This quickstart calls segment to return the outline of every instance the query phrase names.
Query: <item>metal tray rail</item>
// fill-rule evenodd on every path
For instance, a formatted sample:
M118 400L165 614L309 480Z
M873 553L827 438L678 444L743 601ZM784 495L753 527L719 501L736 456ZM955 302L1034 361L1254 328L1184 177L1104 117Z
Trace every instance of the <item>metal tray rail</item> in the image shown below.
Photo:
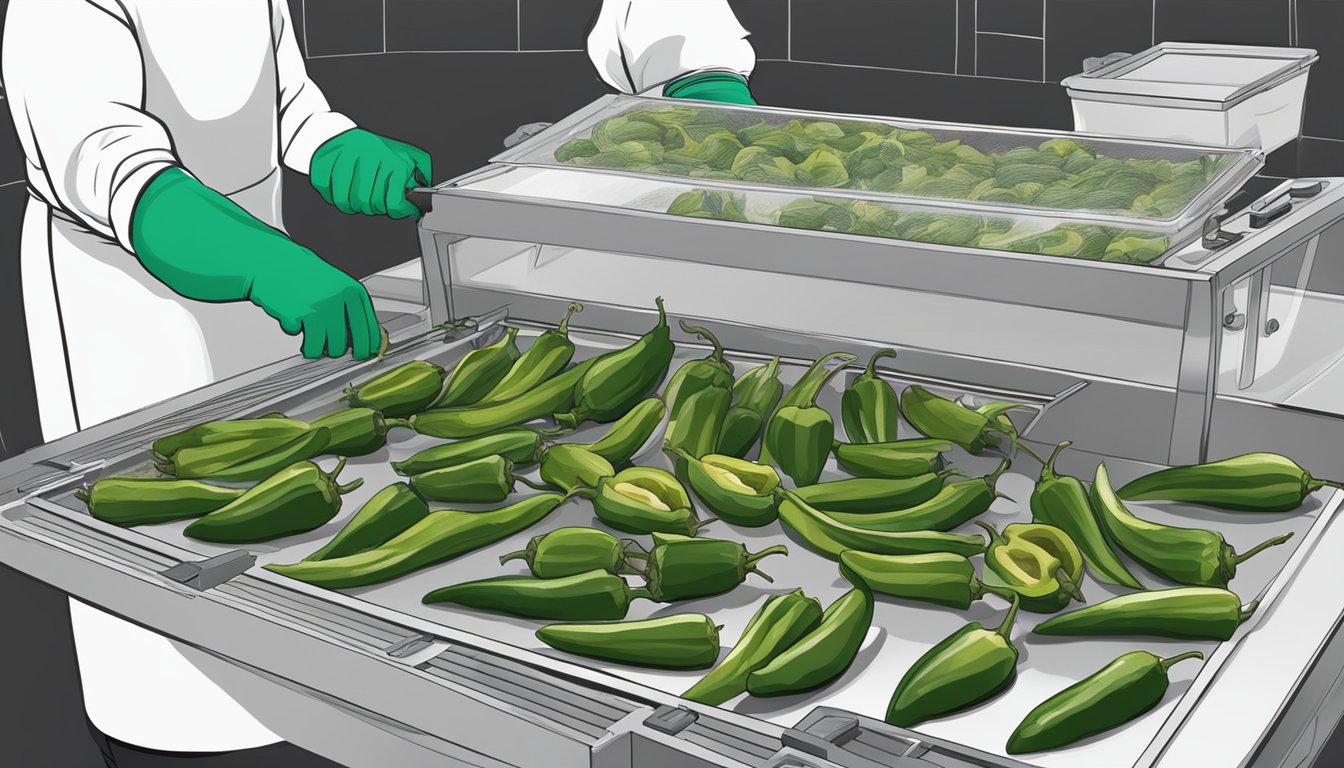
M508 681L517 669L591 668L603 688L658 691L675 696L696 674L662 673L572 659L549 650L532 638L534 623L421 604L418 598L434 586L501 573L497 555L521 547L531 535L563 525L592 524L586 505L570 503L541 525L499 544L390 583L341 593L326 592L257 569L213 590L271 616L379 653L414 647L409 656L428 675L489 688L509 708L522 711L576 737L591 737L605 720L635 711L629 707L561 707L577 695L568 684L553 695L538 687L536 673ZM1026 632L1039 618L1024 613L1016 635L1025 657L1017 685L1002 697L969 713L920 726L917 738L961 743L973 750L1001 756L1002 739L1026 710L1067 682L1090 673L1122 651L1140 647L1160 652L1200 648L1214 653L1202 666L1190 663L1174 670L1177 688L1188 685L1196 693L1215 678L1236 644L1092 640L1063 643L1028 637ZM814 695L769 702L745 698L728 704L727 711L785 728L816 713L818 705L870 717L879 716L897 679L917 656L968 619L994 621L1004 607L993 598L963 613L881 600L874 627L854 668L841 680ZM763 565L777 580L772 588L753 580L727 596L671 606L636 603L630 619L699 609L711 613L726 625L723 640L728 647L764 595L798 585L827 604L846 589L833 564L813 555L777 527L742 531L718 523L705 534L743 540L751 550L783 541L790 543L791 555ZM1296 540L1245 563L1234 587L1246 599L1263 592L1266 604L1256 621L1271 613L1281 575L1292 571L1310 547L1303 546L1335 510L1317 497L1299 514L1288 517L1236 516L1178 507L1142 507L1146 518L1187 525L1214 520L1238 550L1286 529L1299 533ZM1148 764L1141 756L1158 749L1198 696L1170 697L1161 708L1124 729L1061 755L1034 756L1026 764L1048 766L1084 758L1099 768ZM249 548L259 562L293 562L319 546L371 495L395 477L386 463L437 441L399 432L388 449L351 462L348 476L364 475L366 487L347 497L343 511L332 523L311 534ZM76 531L80 523L111 529L88 518L68 495L77 479L58 492L44 492L21 517L32 532L66 536L71 546L91 549ZM350 370L286 397L275 398L271 387L260 387L236 415L279 409L302 419L331 408ZM698 720L675 735L677 739L716 750L733 743L736 758L757 765L775 737L745 738L750 728ZM183 561L230 551L181 537L183 523L109 532L114 540L137 542L131 551L146 547L184 554ZM485 324L474 334L447 345L424 339L414 352L444 364L498 333L499 327ZM1029 496L1036 468L1024 457L1000 485L1004 492L1022 502ZM1024 505L1001 501L984 517L1000 526L1029 517ZM954 462L973 475L992 469L998 458L956 455ZM592 344L581 332L579 359L627 342L623 336ZM487 651L488 665L472 646L487 642L518 649L516 661L497 651ZM133 455L101 467L101 476L134 469L142 460ZM1060 471L1086 472L1089 457L1067 455ZM1115 591L1088 579L1083 586L1091 601L1102 599ZM672 366L704 354L704 347L683 344ZM823 393L822 404L837 413L840 383ZM592 425L566 439L586 441L606 428ZM1121 464L1112 470L1118 483L1139 470ZM473 642L440 641L449 628ZM654 450L640 462L659 465L662 457ZM355 378L405 358L390 357ZM788 365L786 383L799 375L801 365ZM141 571L165 564L142 558ZM970 766L968 753L949 756ZM898 387L905 382L898 374L889 377ZM51 512L52 501L66 508Z

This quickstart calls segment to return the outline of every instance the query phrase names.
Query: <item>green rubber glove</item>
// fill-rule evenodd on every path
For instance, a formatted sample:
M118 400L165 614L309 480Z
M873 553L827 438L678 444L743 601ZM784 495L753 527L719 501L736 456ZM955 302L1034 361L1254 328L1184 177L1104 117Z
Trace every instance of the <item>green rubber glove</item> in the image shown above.
M369 295L362 284L273 228L266 225L226 198L175 167L159 173L145 188L133 211L130 238L138 259L147 270L176 293L199 301L220 302L249 300L278 321L282 329L290 335L303 334L302 353L306 358L341 357L348 349L356 359L367 359L378 353L382 334Z
M325 201L347 214L384 215L397 219L420 216L420 211L406 199L405 192L418 186L428 185L432 178L431 159L427 153L416 147L356 128L337 135L320 146L314 154L310 164L309 180Z
M663 96L670 98L680 98L736 104L756 105L746 80L738 74L730 72L713 71L692 74L673 81L664 87Z

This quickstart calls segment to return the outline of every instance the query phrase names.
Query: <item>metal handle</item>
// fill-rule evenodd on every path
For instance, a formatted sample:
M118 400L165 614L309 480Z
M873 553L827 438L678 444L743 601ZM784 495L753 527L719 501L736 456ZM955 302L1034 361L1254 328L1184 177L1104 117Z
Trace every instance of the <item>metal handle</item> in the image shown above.
M535 136L543 131L552 125L552 123L546 122L535 122L518 127L514 132L504 139L503 145L506 149L510 149Z
M1084 73L1091 73L1105 67L1130 57L1132 54L1124 52L1114 52L1102 57L1090 57L1085 59L1083 65Z
M1203 247L1207 250L1217 250L1232 244L1242 239L1243 235L1222 230L1222 223L1230 213L1225 207L1207 217L1203 226Z

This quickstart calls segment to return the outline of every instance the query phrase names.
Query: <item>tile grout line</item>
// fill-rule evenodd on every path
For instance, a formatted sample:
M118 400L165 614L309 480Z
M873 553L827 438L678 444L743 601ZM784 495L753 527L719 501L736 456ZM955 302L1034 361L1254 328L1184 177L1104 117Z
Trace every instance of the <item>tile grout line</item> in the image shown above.
M976 33L973 37L973 67L972 76L979 76L978 67L979 35L978 16L979 0L974 0L974 8L973 29Z
M521 43L521 0L516 0L515 11L516 46L516 48L520 53L523 49Z
M1043 36L1022 35L1024 34L997 32L977 31L976 35L981 35L1014 38L1032 40L1045 41Z
M793 61L792 50L792 44L793 40L792 31L792 20L793 0L786 0L786 34L787 38L786 43L786 60Z
M383 43L382 52L387 53L387 9L386 0L382 0L382 33Z
M953 72L944 72L886 67L872 65L846 64L818 61L795 59L791 62L812 65L887 72L892 72L939 77L953 77L983 80L996 80L1039 85L1046 85L1042 81L1025 78L1005 77L1001 76L961 74Z
M1046 52L1047 46L1046 41L1046 37L1048 18L1048 4L1047 0L1041 0L1041 40L1042 44L1041 57L1041 82L1046 82Z
M1150 45L1157 45L1156 31L1157 0L1152 0L1152 11L1150 29Z
M959 51L960 29L960 10L961 0L953 0L954 4L954 50L953 73L959 73Z
M303 51L306 58L311 58L310 54L310 50L307 32L307 28L308 14L306 6L306 0L301 0L301 9L304 17L303 22L303 39L304 49Z

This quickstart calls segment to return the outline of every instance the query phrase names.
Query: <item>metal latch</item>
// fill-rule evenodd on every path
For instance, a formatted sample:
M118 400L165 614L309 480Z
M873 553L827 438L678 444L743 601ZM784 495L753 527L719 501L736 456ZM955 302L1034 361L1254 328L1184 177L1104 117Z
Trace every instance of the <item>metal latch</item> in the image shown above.
M925 745L919 741L893 738L890 749L878 742L864 744L862 750L850 750L845 747L865 733L862 723L855 717L837 714L824 716L802 729L788 729L781 736L782 746L849 768L933 768L934 764L920 758L927 750Z
M1289 213L1292 209L1292 203L1290 199L1281 199L1277 200L1259 200L1250 207L1249 222L1251 227L1257 229L1264 228L1274 221Z
M1319 180L1305 181L1294 182L1290 187L1289 192L1289 197L1297 199L1306 199L1314 197L1320 194L1324 189L1325 185L1323 181Z
M1237 242L1243 238L1243 234L1222 230L1222 224L1229 215L1229 211L1224 208L1208 216L1203 226L1203 245L1206 250L1217 250Z
M503 144L506 149L510 149L535 136L543 131L552 125L552 123L546 122L536 122L521 126L515 130L512 134L505 138Z
M1105 67L1123 60L1130 57L1131 53L1119 52L1114 52L1102 57L1093 57L1085 58L1083 65L1083 70L1085 74L1089 74Z
M431 635L424 634L407 637L394 643L383 650L387 655L394 658L406 658L418 653L433 644L435 637Z
M204 591L220 585L244 573L256 563L255 555L243 550L236 550L199 561L179 563L161 572L164 577L200 591Z
M667 705L662 705L644 721L644 725L667 735L676 735L697 721L698 715L687 708Z

